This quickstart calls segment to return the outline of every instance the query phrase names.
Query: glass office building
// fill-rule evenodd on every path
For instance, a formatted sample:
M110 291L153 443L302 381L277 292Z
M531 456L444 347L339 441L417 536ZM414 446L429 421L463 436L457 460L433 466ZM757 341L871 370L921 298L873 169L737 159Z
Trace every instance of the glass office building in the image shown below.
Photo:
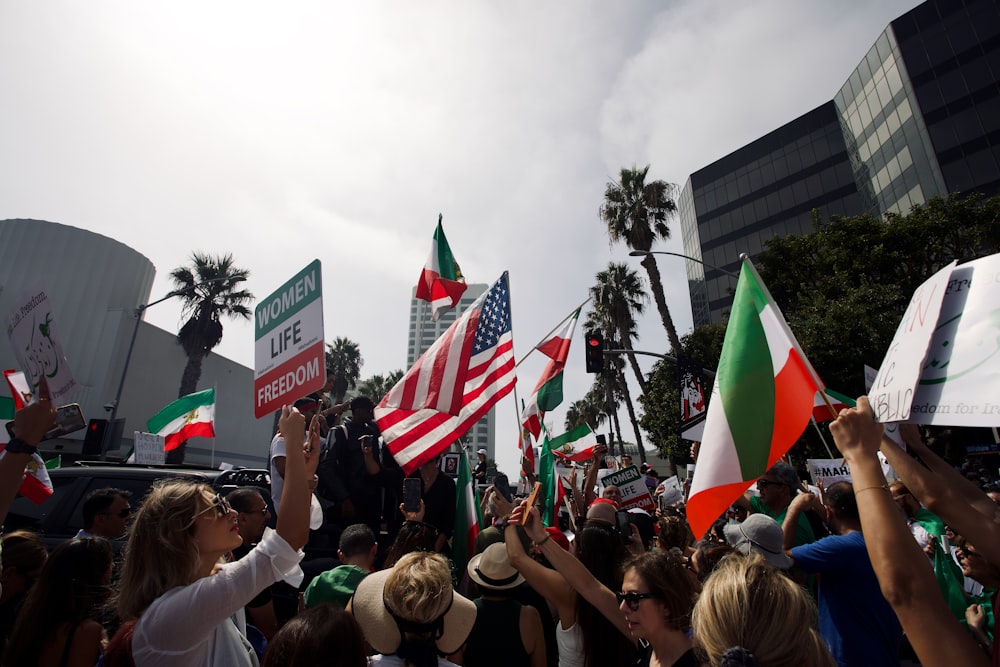
M691 175L677 202L686 254L706 263L687 262L694 326L721 322L728 312L734 280L721 269L737 271L741 252L755 256L771 237L811 232L813 208L823 221L833 215L902 213L932 197L952 192L996 194L1000 185L1000 9L992 0L929 0L889 24L832 100Z

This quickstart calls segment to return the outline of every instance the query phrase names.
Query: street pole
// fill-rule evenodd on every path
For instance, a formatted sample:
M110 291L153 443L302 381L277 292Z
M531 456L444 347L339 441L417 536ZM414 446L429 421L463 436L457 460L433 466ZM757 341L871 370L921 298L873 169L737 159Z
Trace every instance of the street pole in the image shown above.
M649 255L665 255L677 257L689 260L703 265L708 268L713 269L737 279L740 277L737 274L722 268L707 263L699 259L686 255L669 251L648 251L634 250L629 253L630 256L641 257Z
M134 311L135 321L116 394L111 405L109 423L104 433L101 446L100 461L107 461L107 452L110 447L115 425L122 393L130 363L143 313L149 308L171 298L188 293L199 287L219 282L241 282L246 279L241 277L233 278L227 277L207 280L184 289L174 290L158 300L145 304L140 304Z

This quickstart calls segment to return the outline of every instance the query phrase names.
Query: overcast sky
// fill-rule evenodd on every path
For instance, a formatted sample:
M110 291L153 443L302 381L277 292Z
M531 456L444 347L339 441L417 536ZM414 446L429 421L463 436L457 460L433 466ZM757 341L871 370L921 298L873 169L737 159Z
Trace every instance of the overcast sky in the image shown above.
M362 347L364 376L404 367L411 290L425 261L439 212L455 256L470 282L490 283L510 271L515 349L519 358L585 297L594 275L613 260L639 263L622 248L611 248L597 213L606 183L624 166L651 164L650 177L683 185L689 174L832 98L888 22L917 5L915 0L616 1L408 2L77 2L12 0L0 6L0 86L4 106L0 131L0 218L36 218L79 227L117 239L151 259L157 270L151 300L172 290L167 275L194 251L232 254L251 274L247 287L261 299L317 256L323 263L326 340L345 335ZM682 336L692 328L682 260L659 258L669 306ZM512 398L498 404L497 459L508 474L516 471L516 420ZM253 366L253 329L250 323L227 323L219 353ZM565 407L588 389L579 334L569 361L564 406L552 414L559 433ZM651 302L637 349L666 352L666 337ZM148 321L175 332L180 320L179 306L167 301L147 311ZM521 397L531 392L545 361L537 354L519 368ZM674 237L659 249L681 251L679 225L673 224Z

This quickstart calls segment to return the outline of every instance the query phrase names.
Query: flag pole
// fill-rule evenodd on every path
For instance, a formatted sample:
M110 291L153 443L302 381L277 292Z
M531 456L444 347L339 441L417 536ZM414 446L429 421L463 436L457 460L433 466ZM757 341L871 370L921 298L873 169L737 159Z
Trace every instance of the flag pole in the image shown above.
M814 417L810 415L810 420L812 424L820 438L828 454L828 458L833 459L834 457L825 439L822 434Z
M576 313L582 309L591 300L590 296L574 309L565 317L560 321L531 348L521 360L516 363L515 367L519 366L523 362L524 362L537 347L539 345L544 342L560 327Z

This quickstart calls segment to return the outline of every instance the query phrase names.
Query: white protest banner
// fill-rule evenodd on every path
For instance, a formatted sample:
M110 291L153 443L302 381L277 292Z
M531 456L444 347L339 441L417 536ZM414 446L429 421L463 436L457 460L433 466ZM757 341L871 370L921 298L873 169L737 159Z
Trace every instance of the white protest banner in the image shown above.
M632 465L622 470L610 474L600 478L602 487L613 485L618 487L621 495L621 509L629 509L635 507L643 509L650 513L656 508L642 475L636 466Z
M876 417L880 422L905 421L909 418L910 410L921 368L936 326L955 261L937 272L916 289L899 325L869 392L869 399Z
M661 508L672 506L684 500L683 488L676 474L661 481L654 493L658 503Z
M136 431L134 434L134 461L137 464L150 465L163 465L165 462L164 437L157 434Z
M849 467L843 459L807 459L807 467L811 478L814 484L818 485L822 479L823 488L827 488L833 483L842 481L851 482Z
M319 390L325 383L325 352L320 260L316 259L277 290L262 300L255 310L255 367L254 396L255 416L259 418L312 392Z
M36 395L41 376L46 376L53 403L57 405L65 402L77 389L78 385L70 369L55 331L51 302L44 288L38 287L26 291L14 302L8 317L7 333L19 365L25 374L32 390Z
M884 423L884 433L887 437L905 450L906 446L899 431L899 422ZM868 365L864 365L864 378L866 391L870 391L878 371Z
M960 265L952 271L938 319L913 399L909 419L913 423L938 425L986 427L1000 426L1000 305L1000 253Z

